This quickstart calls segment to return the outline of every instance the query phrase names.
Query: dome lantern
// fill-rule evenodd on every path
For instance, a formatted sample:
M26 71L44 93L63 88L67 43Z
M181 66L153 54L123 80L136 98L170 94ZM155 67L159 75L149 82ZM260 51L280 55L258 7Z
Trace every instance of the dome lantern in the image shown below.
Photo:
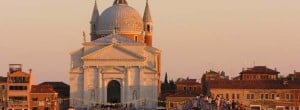
M128 4L126 0L115 0L113 5L124 4L128 5L126 4Z

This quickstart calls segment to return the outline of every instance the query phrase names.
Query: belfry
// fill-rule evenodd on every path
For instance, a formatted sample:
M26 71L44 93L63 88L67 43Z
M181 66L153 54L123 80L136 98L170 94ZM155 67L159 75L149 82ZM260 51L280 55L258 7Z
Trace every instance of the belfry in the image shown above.
M133 8L129 6L127 0L115 0L112 6L106 9L100 14L98 9L97 2L95 3L90 24L90 32L91 40L87 42L82 43L82 48L79 49L70 53L71 57L70 81L71 91L71 105L75 108L81 108L88 109L97 108L108 105L117 105L120 107L126 107L155 109L158 106L156 101L160 92L160 78L161 56L161 52L159 49L152 47L153 24L148 1L147 0L143 16L143 17Z

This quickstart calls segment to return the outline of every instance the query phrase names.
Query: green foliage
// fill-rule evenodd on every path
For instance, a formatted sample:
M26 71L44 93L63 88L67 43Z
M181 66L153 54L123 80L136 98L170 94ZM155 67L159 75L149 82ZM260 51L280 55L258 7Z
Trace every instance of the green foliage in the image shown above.
M172 80L168 80L168 76L166 72L165 76L164 81L161 85L161 89L163 93L166 92L171 91L175 91L176 89L176 83Z
M205 83L203 89L203 94L206 96L211 96L211 94L210 87L208 83Z

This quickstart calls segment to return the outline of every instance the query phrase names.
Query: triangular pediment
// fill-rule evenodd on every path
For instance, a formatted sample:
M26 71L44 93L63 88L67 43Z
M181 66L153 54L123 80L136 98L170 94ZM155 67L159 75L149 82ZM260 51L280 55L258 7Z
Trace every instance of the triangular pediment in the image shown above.
M104 73L123 73L126 71L124 69L116 67L112 68L106 68L101 71Z
M142 56L127 49L123 48L119 46L114 45L110 45L106 47L95 51L86 55L83 57L81 58L84 60L144 60L146 59Z
M149 67L145 67L144 72L147 73L157 73L158 71L153 68Z

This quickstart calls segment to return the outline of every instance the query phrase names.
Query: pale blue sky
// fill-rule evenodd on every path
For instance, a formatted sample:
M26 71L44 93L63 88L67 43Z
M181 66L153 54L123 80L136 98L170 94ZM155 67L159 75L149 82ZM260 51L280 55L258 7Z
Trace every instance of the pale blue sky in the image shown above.
M219 71L224 70L228 75L235 76L244 68L251 67L254 65L265 65L277 69L284 74L292 73L294 69L300 71L300 13L299 0L202 0L149 0L153 19L154 19L154 46L162 50L162 72L168 72L170 78L187 77L187 76L199 79L205 71L212 69ZM31 67L33 70L36 83L48 80L53 81L62 81L69 82L68 72L70 62L68 53L81 47L82 37L82 30L89 32L89 23L93 7L94 0L0 0L0 39L0 75L5 76L8 69L8 64L13 63L22 63L26 72ZM144 10L145 0L128 0L129 5L137 9L141 15ZM112 5L113 0L98 0L99 8L101 12L106 8Z

